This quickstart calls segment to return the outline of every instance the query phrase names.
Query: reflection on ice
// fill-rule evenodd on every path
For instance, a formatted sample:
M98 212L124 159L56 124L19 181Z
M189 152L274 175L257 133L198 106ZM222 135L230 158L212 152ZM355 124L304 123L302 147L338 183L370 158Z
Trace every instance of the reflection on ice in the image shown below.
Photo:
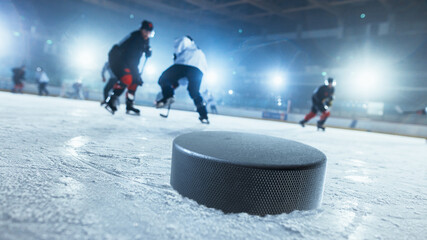
M351 175L349 176L345 176L345 178L351 180L355 182L366 183L371 183L372 181L372 179L367 176L359 176L355 175Z
M367 163L361 160L355 159L351 159L351 161L349 161L353 164L352 165L356 166L360 166L360 167L365 165Z
M81 147L85 145L88 141L88 140L86 137L82 136L77 136L79 137L75 137L66 142L67 148L66 148L69 153L74 156L76 156L78 155L76 151L76 149Z
M59 188L58 187L57 193L61 195L70 195L77 194L82 188L83 187L81 183L70 177L61 177L59 180L60 183L64 185Z
M66 144L67 145L73 148L77 148L81 147L87 143L87 139L86 138L82 136L77 136L79 137L75 137L69 140Z
M277 136L286 132L286 138L303 142L314 146L327 153L328 165L323 203L320 208L312 211L298 211L288 214L261 217L244 214L224 214L220 211L202 206L176 193L170 186L171 144L175 136L185 132L203 130L193 112L174 111L167 123L159 117L159 110L152 108L144 108L147 124L143 123L137 118L125 115L111 116L96 103L81 101L77 102L56 98L41 98L37 96L0 93L0 102L8 102L0 110L0 135L8 136L7 141L2 141L0 149L0 239L36 238L125 239L318 239L421 239L425 236L426 184L425 172L427 161L423 161L427 153L426 142L421 139L336 129L320 134L291 124L215 115L215 123L205 130L240 131ZM70 115L77 107L89 116L85 118ZM29 126L26 121L13 121L9 119L30 119L37 127ZM34 105L46 106L34 109ZM55 129L51 126L62 126Z
M75 109L74 109L71 111L70 112L71 115L77 117L82 117L87 116L87 112L81 109L77 109L79 108Z

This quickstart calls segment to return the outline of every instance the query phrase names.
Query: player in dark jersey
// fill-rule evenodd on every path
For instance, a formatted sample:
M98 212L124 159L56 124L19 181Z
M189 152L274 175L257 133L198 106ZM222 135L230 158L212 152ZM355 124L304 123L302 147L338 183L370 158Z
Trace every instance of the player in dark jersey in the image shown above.
M311 112L306 115L304 119L299 122L302 127L305 127L305 123L306 123L311 119L316 116L316 115L319 110L322 114L317 124L318 129L325 130L324 124L327 119L330 115L330 111L328 109L332 104L333 99L334 89L335 82L333 78L329 78L325 81L325 85L320 86L316 88L312 96L312 104Z
M135 97L135 93L138 86L142 86L143 82L139 72L138 67L141 58L144 52L147 59L152 53L149 43L149 39L152 35L153 25L151 22L144 20L139 30L133 32L118 44L114 45L109 54L109 64L112 71L119 81L113 86L113 94L109 96L106 102L106 109L113 113L117 111L116 102L117 98L124 92L125 88L129 89L126 95L126 109L127 113L131 113L139 115L139 109L134 108L133 104Z
M13 75L12 79L14 84L14 86L12 90L11 89L12 93L22 93L22 90L24 86L23 82L25 79L25 65L24 65L19 68L13 68L12 71Z

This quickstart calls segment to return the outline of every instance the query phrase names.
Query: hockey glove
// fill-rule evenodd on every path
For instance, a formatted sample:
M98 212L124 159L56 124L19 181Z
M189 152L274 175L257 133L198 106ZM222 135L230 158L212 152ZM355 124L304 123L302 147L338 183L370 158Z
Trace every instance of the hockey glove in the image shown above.
M146 58L150 58L152 55L152 51L151 47L147 47L149 48L145 51L145 56Z
M334 98L334 96L330 96L329 98L328 105L330 108L332 106Z
M135 82L134 83L140 86L142 86L143 82L142 78L139 76L135 78Z

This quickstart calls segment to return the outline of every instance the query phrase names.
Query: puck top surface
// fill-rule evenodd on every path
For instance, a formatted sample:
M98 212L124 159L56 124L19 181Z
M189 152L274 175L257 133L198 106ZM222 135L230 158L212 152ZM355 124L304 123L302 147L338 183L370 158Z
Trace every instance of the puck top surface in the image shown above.
M269 136L254 134L236 132L214 131L204 131L202 132L195 132L181 135L174 140L174 146L181 148L184 151L191 155L215 161L243 166L270 169L290 169L313 168L326 163L326 156L320 151L307 145L293 141Z

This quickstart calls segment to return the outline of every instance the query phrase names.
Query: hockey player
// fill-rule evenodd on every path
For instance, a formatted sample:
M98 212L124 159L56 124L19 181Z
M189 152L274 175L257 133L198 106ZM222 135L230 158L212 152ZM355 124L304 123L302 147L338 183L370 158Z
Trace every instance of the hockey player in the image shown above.
M163 98L156 102L156 107L159 108L167 106L169 107L174 101L174 91L179 85L178 81L182 78L187 78L188 82L187 90L195 105L199 114L199 120L203 123L209 124L207 112L203 99L200 93L200 87L203 76L207 69L207 64L205 54L197 46L191 37L187 36L175 39L174 64L164 71L160 77L158 83L162 90Z
M426 115L427 113L427 107L426 107L423 109L417 110L416 113L420 115Z
M133 32L119 43L113 46L109 53L109 63L112 71L119 81L113 86L113 94L109 96L106 102L107 104L106 109L110 111L113 115L116 110L117 112L116 101L127 87L128 91L126 94L126 112L139 115L140 111L139 109L134 108L133 104L135 97L135 93L138 86L142 86L143 82L138 70L138 66L143 53L145 53L146 58L150 57L152 53L149 43L149 39L152 35L153 25L151 22L144 20L139 30Z
M22 93L22 90L24 86L23 82L25 79L25 65L24 65L19 68L13 68L12 71L13 75L12 78L14 86L12 90L11 91L12 93L19 92L17 93Z
M83 90L83 86L82 81L83 80L79 79L72 84L73 92L71 93L71 97L77 99L83 100L84 99Z
M203 93L203 98L205 99L207 107L208 106L209 106L212 114L218 114L218 111L217 111L215 98L214 98L212 93L206 89Z
M104 87L103 91L104 97L103 102L102 100L101 105L105 104L110 92L110 91L117 82L118 80L116 76L114 74L111 69L108 60L104 65L104 66L101 72L102 80L104 82L106 82L106 78L105 73L108 72L109 77L108 81Z
M318 129L325 130L324 124L327 119L330 115L330 111L328 109L332 104L333 99L334 89L335 82L333 78L329 78L325 81L325 85L319 86L321 87L316 88L312 96L312 105L311 112L306 115L304 119L299 122L302 127L305 127L305 123L311 119L316 116L316 115L319 110L322 114L317 124Z
M46 96L50 94L49 93L46 87L49 82L49 79L47 75L44 70L40 67L37 67L36 70L36 81L38 82L38 86L39 94L41 97L44 93Z

